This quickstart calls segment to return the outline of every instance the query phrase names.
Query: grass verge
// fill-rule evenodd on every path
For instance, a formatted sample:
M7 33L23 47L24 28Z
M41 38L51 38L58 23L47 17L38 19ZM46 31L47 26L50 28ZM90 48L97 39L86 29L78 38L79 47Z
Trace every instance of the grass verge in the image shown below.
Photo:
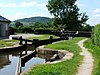
M12 43L8 43L2 40L0 40L0 48L10 46L14 45Z
M41 35L37 37L33 37L27 38L31 40L36 39L42 40L47 39L49 39L49 36L53 36L53 38L57 38L58 37L54 35L45 34Z
M72 59L64 61L59 63L53 64L47 64L39 65L31 69L32 70L25 75L76 75L77 69L81 62L82 58L83 57L79 55L79 52L81 52L80 48L76 43L84 38L75 38L71 40L65 40L59 43L54 44L50 44L46 46L48 48L57 49L70 51L70 52L74 53L74 57Z
M93 54L94 60L94 68L92 74L93 75L100 75L100 46L97 46L92 43L91 39L88 39L84 44L85 47L89 49L89 51Z

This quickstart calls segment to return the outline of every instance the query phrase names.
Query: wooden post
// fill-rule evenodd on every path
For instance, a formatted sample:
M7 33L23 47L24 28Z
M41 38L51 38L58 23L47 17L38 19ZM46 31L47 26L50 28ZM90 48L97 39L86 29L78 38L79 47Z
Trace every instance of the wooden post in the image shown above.
M20 38L20 43L18 43L22 45L23 44L22 40L22 36L20 36L19 40Z
M49 36L49 39L52 40L53 38L53 36Z
M27 45L27 40L25 40L25 45Z
M38 45L38 41L40 40L36 39L35 40L34 38L32 43L35 47L35 49Z
M35 45L35 39L33 39L32 44Z
M53 37L53 36L49 36L50 42L50 43L54 42L52 41Z
M38 47L39 45L39 39L36 39L35 42L35 47Z

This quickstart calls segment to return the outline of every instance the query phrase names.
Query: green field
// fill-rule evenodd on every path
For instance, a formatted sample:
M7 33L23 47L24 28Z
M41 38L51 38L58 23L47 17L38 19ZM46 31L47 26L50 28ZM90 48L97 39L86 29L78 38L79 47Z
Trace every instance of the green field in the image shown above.
M54 44L50 44L45 47L47 48L58 49L62 50L60 49L65 50L72 52L73 54L74 52L74 57L72 59L64 61L59 63L53 64L47 64L39 65L31 69L32 70L25 75L76 75L77 69L80 64L82 60L82 56L79 55L80 51L81 53L80 47L76 44L78 41L84 39L82 38L75 38L71 40L65 40L59 43Z

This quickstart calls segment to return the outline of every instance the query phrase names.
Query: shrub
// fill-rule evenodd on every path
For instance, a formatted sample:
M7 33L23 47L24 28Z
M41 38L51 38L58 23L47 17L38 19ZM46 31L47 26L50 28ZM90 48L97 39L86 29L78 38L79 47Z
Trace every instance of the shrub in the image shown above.
M95 45L100 46L100 24L97 24L94 28L92 36L92 39Z
M16 30L14 27L9 27L9 33L7 34L11 35L15 35L14 34Z

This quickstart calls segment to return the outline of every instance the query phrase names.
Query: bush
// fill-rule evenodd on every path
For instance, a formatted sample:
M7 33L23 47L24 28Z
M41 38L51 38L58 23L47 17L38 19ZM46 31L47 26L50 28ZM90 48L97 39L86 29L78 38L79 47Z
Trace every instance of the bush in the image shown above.
M7 34L11 35L15 35L14 34L16 30L15 28L11 27L9 27L9 33Z
M92 39L95 45L100 46L100 24L97 24L94 28L92 36Z
M33 31L31 27L27 26L21 28L21 33L33 33Z
M34 32L36 34L52 34L52 30L40 29L35 29Z

